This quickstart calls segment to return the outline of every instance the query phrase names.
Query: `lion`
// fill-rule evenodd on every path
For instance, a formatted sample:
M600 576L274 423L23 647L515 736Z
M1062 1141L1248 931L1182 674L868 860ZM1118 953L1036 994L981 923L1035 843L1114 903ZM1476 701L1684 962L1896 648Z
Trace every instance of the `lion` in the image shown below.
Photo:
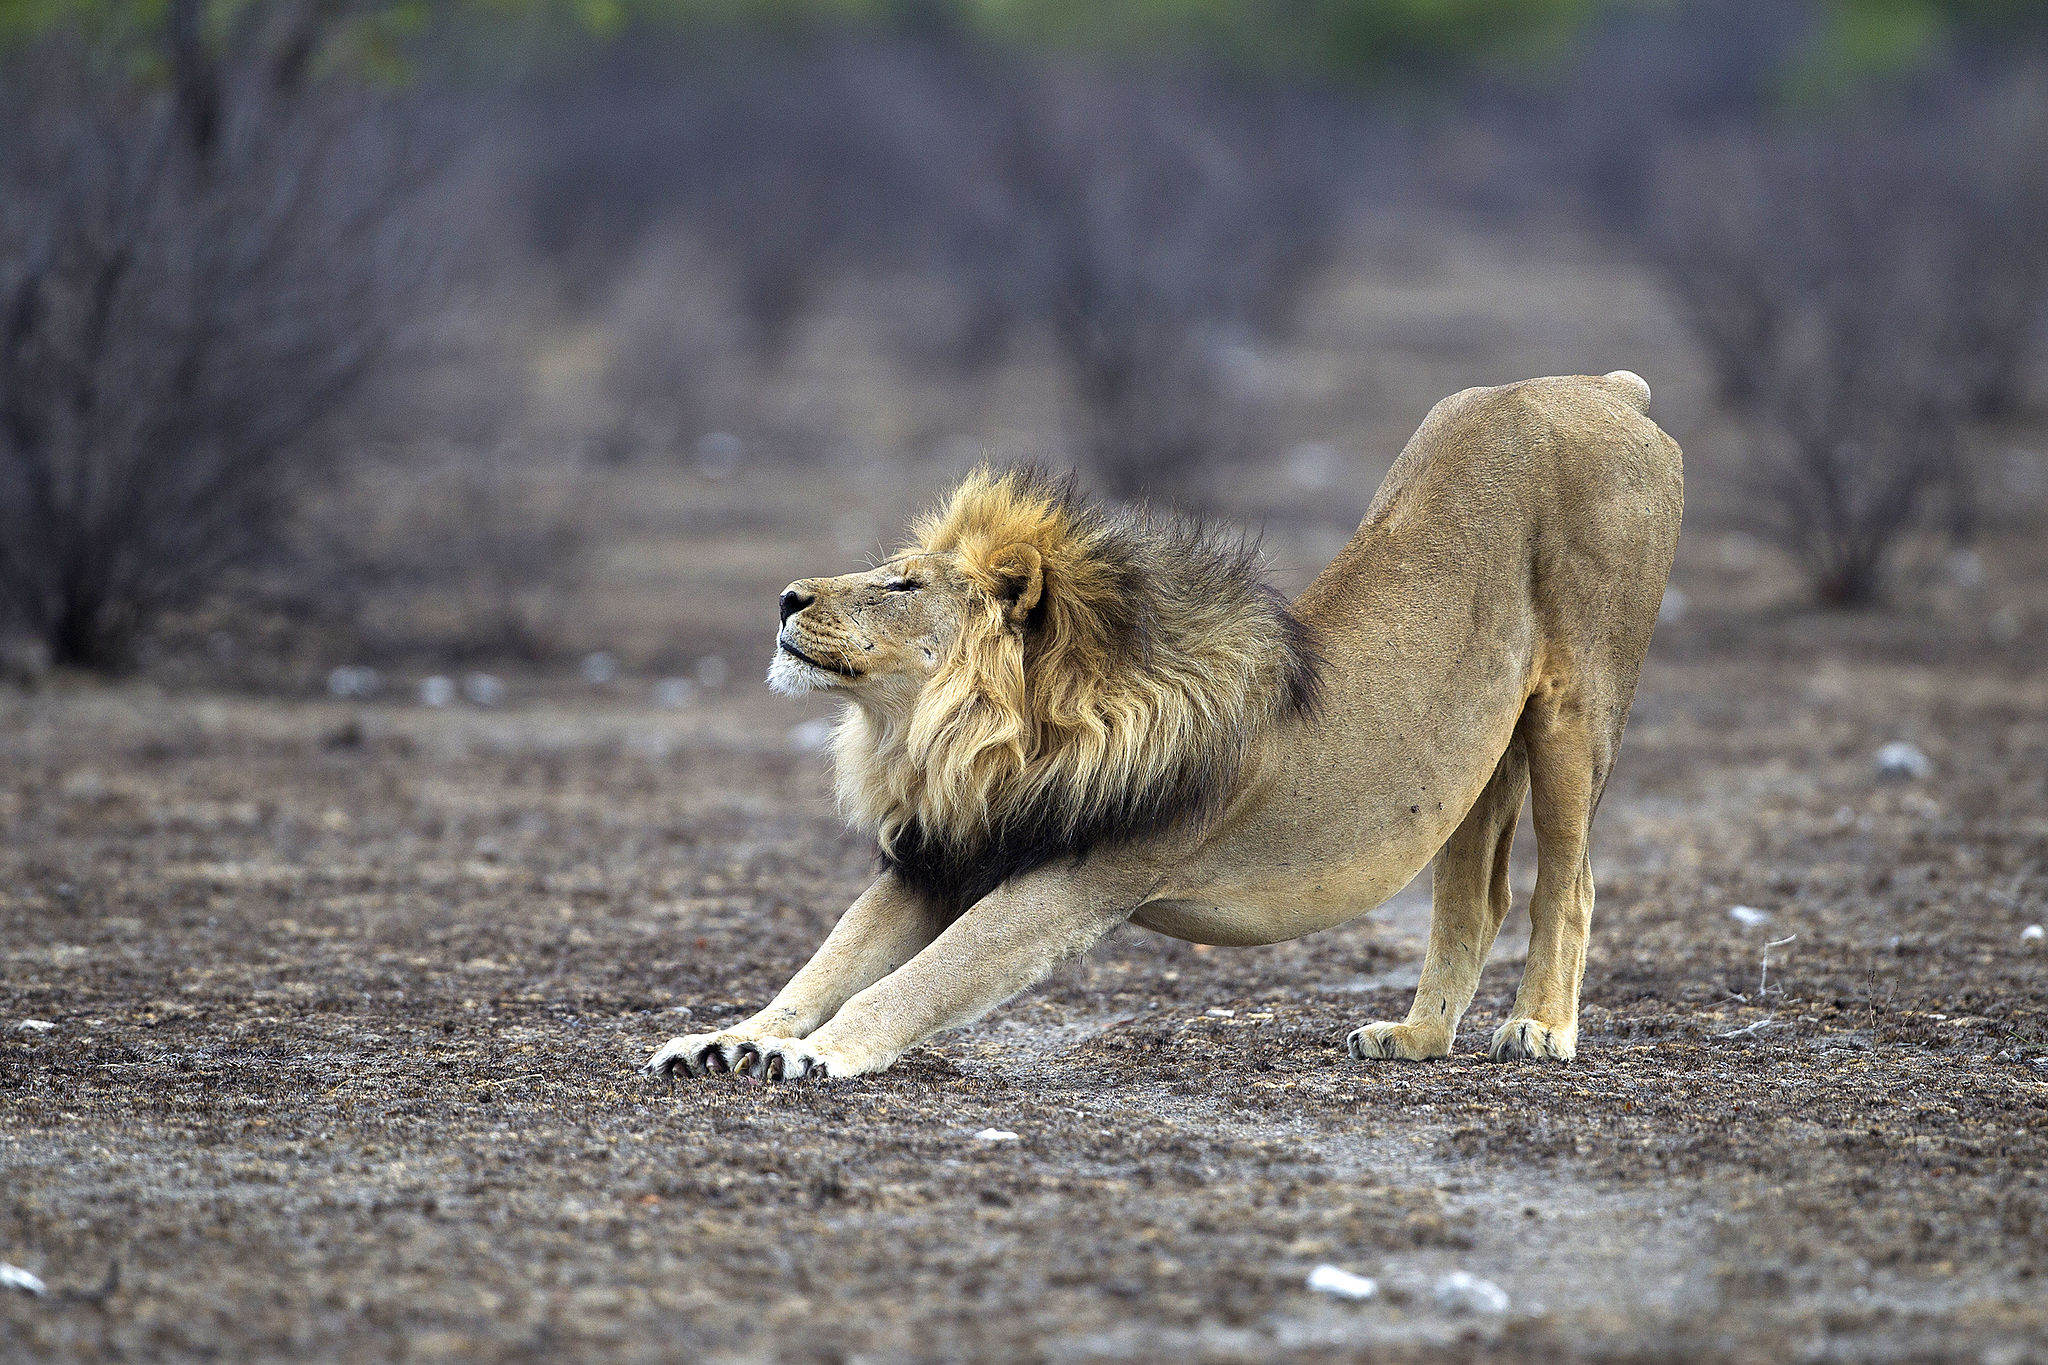
M895 556L871 571L793 582L782 594L770 686L790 695L827 690L847 700L832 746L839 800L854 825L875 838L883 868L809 961L762 1011L728 1028L671 1039L646 1064L651 1075L742 1073L768 1081L878 1072L936 1032L973 1022L1125 923L1204 945L1266 945L1337 925L1379 906L1434 860L1432 919L1418 986L1406 1019L1366 1023L1347 1037L1352 1058L1420 1060L1448 1056L1510 902L1509 851L1526 796L1539 850L1527 962L1510 1015L1491 1036L1491 1057L1572 1061L1594 892L1588 831L1614 763L1675 550L1684 500L1680 448L1648 416L1649 386L1620 371L1469 389L1438 403L1395 461L1350 543L1292 604L1265 583L1255 548L1194 522L1102 507L1039 472L982 469L966 479Z

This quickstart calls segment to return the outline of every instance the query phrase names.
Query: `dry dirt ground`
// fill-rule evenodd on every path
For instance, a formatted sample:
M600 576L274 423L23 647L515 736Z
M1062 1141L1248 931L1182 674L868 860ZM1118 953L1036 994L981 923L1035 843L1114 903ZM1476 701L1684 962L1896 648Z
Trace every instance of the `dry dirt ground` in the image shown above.
M494 711L177 694L70 683L0 697L0 1257L42 1275L51 1294L0 1293L0 1358L21 1359L1270 1360L1360 1358L2039 1361L2048 1337L2048 955L2021 935L2048 910L2048 701L2028 546L2008 547L2019 640L1984 637L1985 597L1833 622L1755 605L1710 549L1686 551L1693 609L1661 634L1598 829L1599 900L1578 1063L1491 1065L1477 1054L1514 990L1511 931L1449 1062L1355 1064L1345 1031L1403 1010L1427 919L1426 885L1356 925L1272 949L1206 951L1129 930L1029 995L870 1079L779 1088L741 1079L652 1084L634 1068L662 1039L754 1008L806 954L868 875L868 855L832 818L819 756L788 733L805 712L740 680L682 712L539 679ZM1433 1286L1455 1268L1495 1281L1510 1297L1504 1314L1447 1312ZM1351 1304L1308 1292L1307 1273L1326 1261L1378 1279L1379 1297ZM1873 750L1902 737L1928 753L1930 777L1879 782Z
M841 469L684 488L673 476L622 492L588 643L627 641L628 678L604 688L521 674L501 708L422 709L403 685L365 706L148 682L0 691L0 1257L47 1280L46 1298L0 1289L0 1360L1286 1361L1299 1359L2048 1361L2048 945L2021 936L2048 915L2048 565L2039 509L1994 527L1977 576L1917 577L1892 611L1829 619L1798 609L1783 563L1717 531L1705 390L1641 289L1603 267L1476 260L1454 239L1340 291L1280 378L1336 405L1337 465L1248 472L1227 501L1265 530L1289 588L1328 557L1429 400L1471 381L1632 363L1654 377L1661 419L1687 444L1691 506L1676 578L1691 608L1660 631L1595 836L1599 893L1577 1063L1493 1065L1479 1055L1518 978L1519 907L1451 1060L1423 1065L1349 1061L1345 1033L1405 1010L1427 924L1427 879L1366 920L1292 945L1211 952L1129 930L1019 1000L868 1079L801 1086L642 1081L635 1068L660 1041L755 1009L811 950L872 869L830 811L823 757L790 733L827 709L774 700L756 683L774 589L797 574L845 568L943 473ZM651 678L716 648L734 676L681 711L647 706ZM1505 1313L1454 1313L1433 1292L1456 1269L1503 1287ZM1872 755L1893 739L1918 744L1933 766L1922 780L1878 781ZM1377 1279L1377 1298L1343 1303L1304 1287L1325 1262ZM2012 489L2040 498L2048 460L2014 454Z

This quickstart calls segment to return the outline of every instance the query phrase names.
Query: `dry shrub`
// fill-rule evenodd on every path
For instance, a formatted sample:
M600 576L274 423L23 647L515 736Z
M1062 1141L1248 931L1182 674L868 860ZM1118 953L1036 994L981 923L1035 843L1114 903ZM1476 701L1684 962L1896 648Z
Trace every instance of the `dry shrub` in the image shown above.
M300 579L320 596L310 610L345 626L354 658L374 661L512 659L530 662L557 661L569 652L565 629L580 590L593 483L577 462L504 441L489 447L425 446L368 457L347 489L321 507L315 539L303 546L303 562L324 567Z
M1101 482L1115 495L1174 495L1205 475L1228 447L1231 425L1222 351L1234 337L1284 326L1301 282L1325 256L1366 137L1340 107L1276 89L1226 89L1198 79L1136 76L1091 68L1026 67L977 71L970 97L953 96L959 117L946 122L956 145L944 214L945 263L972 299L962 350L969 360L998 357L1011 329L1029 323L1048 330L1084 424L1077 437Z
M1804 564L1818 598L1831 605L1857 606L1881 597L1901 543L1917 528L1935 524L1967 536L1976 516L1965 438L1970 421L2016 407L2048 294L2048 114L2028 80L1989 87L1957 79L1901 108L1824 126L1719 135L1676 143L1661 165L1653 234L1659 264L1729 403L1752 419L1763 436L1754 485L1773 527Z
M107 64L53 42L30 53L8 74L0 151L0 614L45 644L57 664L121 668L165 613L194 605L280 550L300 500L330 474L341 448L337 422L406 339L408 324L428 302L428 262L412 211L421 174L388 109L342 89L281 89L274 71L202 63L158 91L101 69Z
M665 301L686 310L722 294L758 370L773 370L826 287L844 273L942 279L962 302L956 316L928 320L911 359L971 371L1000 362L1021 330L1049 335L1080 418L1074 441L1116 493L1173 493L1206 470L1230 424L1218 355L1227 339L1283 325L1300 282L1324 256L1362 151L1374 144L1349 104L1270 87L1057 63L939 40L836 41L796 52L740 51L653 72L622 63L537 99L530 199L534 235L587 306L648 321L662 300L619 309L618 262L643 262L642 241L681 229L703 244L724 286ZM663 339L682 357L709 331L702 317L639 330L656 344L620 358L623 388L653 397L627 423L667 428L671 409L689 402L687 384L650 385Z

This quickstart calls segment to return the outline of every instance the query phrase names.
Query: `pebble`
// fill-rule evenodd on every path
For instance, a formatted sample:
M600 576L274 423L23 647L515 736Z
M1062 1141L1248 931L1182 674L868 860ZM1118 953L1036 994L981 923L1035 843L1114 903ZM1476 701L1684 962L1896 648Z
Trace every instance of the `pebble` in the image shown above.
M1762 548L1761 543L1752 535L1740 531L1730 533L1722 537L1719 546L1719 556L1722 567L1737 573L1745 573L1755 568L1760 561Z
M978 1140L988 1142L998 1142L1019 1141L1019 1135L1011 1131L994 1128L986 1128L973 1135Z
M1876 753L1875 760L1877 773L1880 778L1896 780L1922 780L1932 773L1932 764L1923 751L1908 742L1894 741L1882 746Z
M338 699L366 699L375 695L381 686L381 675L374 667L345 665L336 667L330 672L327 682L329 694Z
M1505 1313L1510 1305L1506 1292L1493 1282L1475 1276L1464 1270L1456 1270L1445 1275L1436 1283L1434 1295L1439 1307L1451 1312L1491 1314Z
M418 686L418 700L421 705L436 708L449 706L454 700L456 690L452 679L441 675L433 675L422 680Z
M1952 582L1960 587L1973 588L1981 585L1985 577L1982 557L1975 550L1964 548L1955 551L1949 556L1945 567Z
M2037 923L2029 925L2023 929L2020 935L2022 942L2038 942L2048 938L2048 928L2041 924Z
M0 1262L0 1287L18 1290L40 1297L47 1293L47 1287L39 1277L28 1271L10 1263Z
M1331 1264L1320 1264L1313 1269L1307 1278L1307 1286L1310 1290L1349 1300L1359 1301L1374 1297L1378 1291L1377 1282L1369 1277L1358 1275Z
M744 445L738 436L724 432L711 432L700 436L695 448L696 463L700 473L711 479L723 479L736 471L744 456Z
M1657 615L1658 624L1675 625L1684 619L1689 602L1687 594L1675 587L1667 587L1662 597Z
M467 700L479 707L494 707L505 701L507 690L505 683L496 676L482 672L473 672L463 677L462 690Z
M816 718L793 725L787 733L787 740L791 747L800 751L811 752L822 750L830 744L835 730L835 722L825 718Z
M579 667L580 675L585 682L595 687L615 682L619 674L619 666L616 657L607 651L599 650L586 655L582 660Z
M653 685L651 697L654 704L667 709L679 709L691 704L697 685L691 679L680 677L667 677L659 680Z
M1769 912L1746 905L1736 905L1729 910L1729 917L1747 927L1756 927L1770 922L1773 917Z
M40 1034L50 1032L55 1026L54 1022L37 1019L25 1019L17 1023L14 1027L16 1032Z
M1235 1009L1230 1009L1218 1007L1213 1007L1205 1010L1205 1016L1210 1018L1227 1019L1234 1018L1236 1013Z

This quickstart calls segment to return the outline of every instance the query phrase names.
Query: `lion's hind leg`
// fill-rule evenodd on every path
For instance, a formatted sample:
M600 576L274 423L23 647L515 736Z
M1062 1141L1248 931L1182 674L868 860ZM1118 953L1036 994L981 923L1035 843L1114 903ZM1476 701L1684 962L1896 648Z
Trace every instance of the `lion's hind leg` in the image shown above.
M1580 992L1594 902L1594 887L1589 854L1590 825L1618 749L1629 696L1625 690L1618 698L1592 687L1575 694L1554 686L1539 692L1527 705L1519 731L1528 747L1532 787L1532 817L1538 840L1538 875L1530 903L1531 939L1524 975L1509 1017L1493 1034L1489 1053L1497 1060L1525 1058L1570 1061L1575 1056Z
M1472 1002L1485 961L1510 907L1509 856L1515 829L1530 783L1527 752L1518 736L1509 746L1481 795L1434 860L1431 932L1415 1000L1405 1021L1371 1023L1351 1033L1346 1044L1354 1058L1419 1060L1445 1056L1451 1051L1460 1018Z

